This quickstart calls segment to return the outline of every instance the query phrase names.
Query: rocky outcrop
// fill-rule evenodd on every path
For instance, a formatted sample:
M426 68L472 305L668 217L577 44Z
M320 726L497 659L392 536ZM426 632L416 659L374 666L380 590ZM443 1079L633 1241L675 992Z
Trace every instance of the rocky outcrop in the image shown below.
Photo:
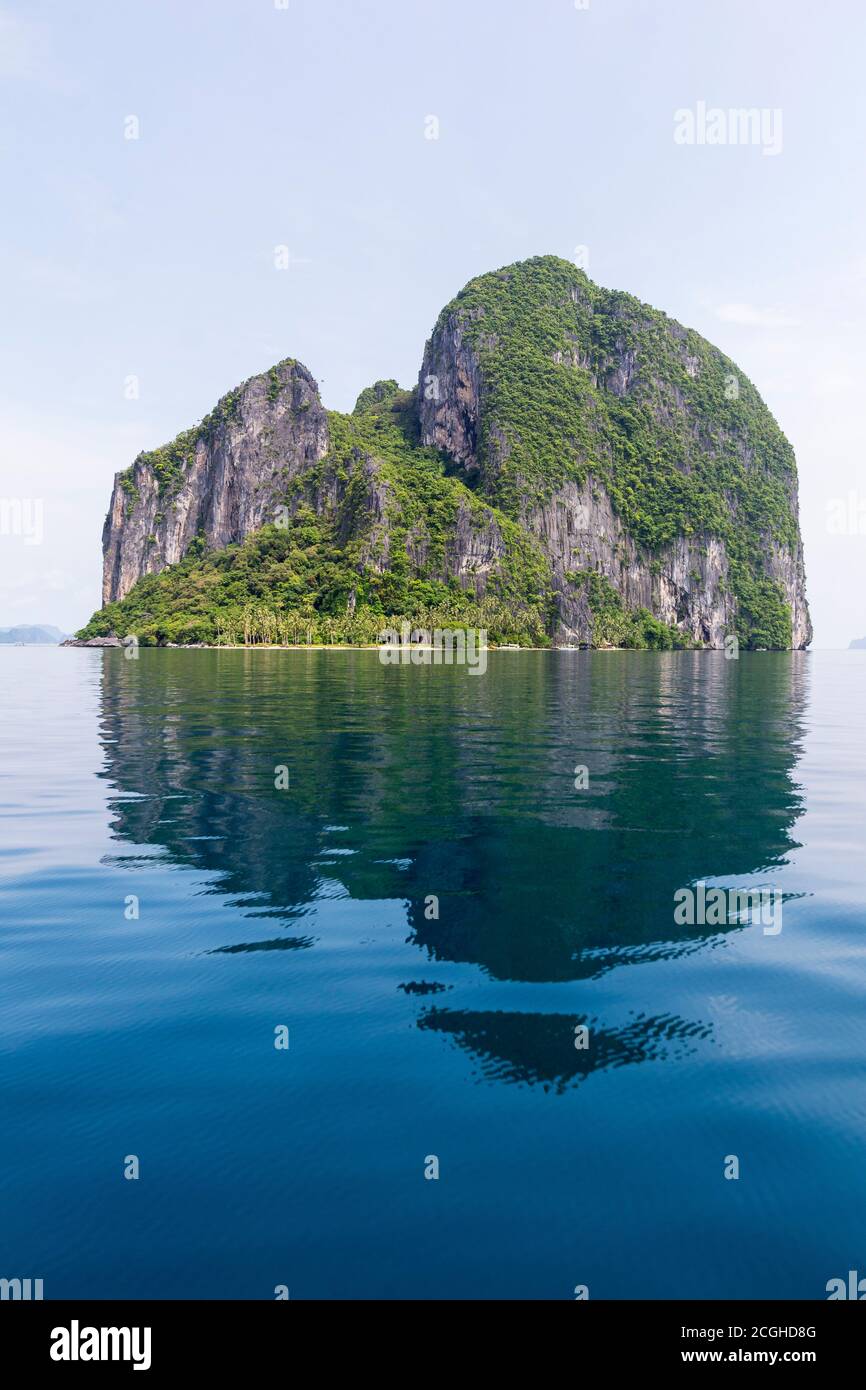
M160 450L139 455L130 469L117 475L103 532L103 604L123 598L140 578L180 561L198 536L215 549L239 540L274 518L291 482L328 453L329 441L327 418L314 379L303 365L287 359L267 373L254 377L223 399L202 425Z
M645 551L627 534L602 483L591 477L583 487L568 483L543 506L532 512L528 522L551 563L557 597L557 623L553 640L565 644L592 642L592 617L581 589L570 581L569 576L588 571L602 575L617 590L628 609L645 608L663 622L688 634L695 642L719 649L735 628L737 604L730 587L729 562L725 542L717 537L703 534L684 536L653 554ZM767 576L781 585L792 614L792 646L803 649L812 638L806 602L801 548L795 556L766 536L761 539L767 560Z
M677 626L697 642L720 648L733 626L735 605L727 589L728 563L724 544L713 537L683 536L657 556L645 554L625 531L602 484L591 477L584 486L568 483L543 506L533 512L529 521L551 563L557 597L557 627L554 639L564 644L592 642L592 618L583 591L570 577L588 571L603 576L617 590L628 609L646 608L667 625Z
M103 534L103 605L124 599L140 579L178 563L196 546L220 549L305 506L316 517L330 613L337 602L354 614L359 594L405 594L404 576L500 603L535 606L540 640L583 645L598 639L595 604L612 603L700 644L719 648L733 632L750 646L806 646L811 641L793 452L754 388L728 359L698 335L628 295L604 290L567 262L543 256L473 280L441 314L425 350L416 392L403 392L392 378L363 390L351 416L327 415L307 368L289 359L228 394L197 428L140 457L116 479ZM304 602L317 590L317 575L305 581ZM102 632L118 620L115 610L103 614Z
M737 627L745 595L767 581L778 586L791 620L791 645L801 649L811 642L793 452L752 386L720 352L681 325L626 295L602 290L565 262L543 257L474 280L442 313L425 348L417 395L422 443L443 451L469 486L509 512L537 538L551 567L556 613L553 640L566 643L591 641L593 623L584 588L570 577L591 572L609 581L629 609L642 608L701 643L718 648ZM682 508L680 534L652 547L644 542L644 511L660 513L664 531L664 495L671 495ZM693 521L709 495L708 518L724 520L722 528ZM666 468L657 467L663 449Z
M781 586L791 612L792 630L792 649L805 650L813 640L813 629L806 594L806 582L803 546L798 533L797 541L793 549L779 544L773 537L766 534L762 536L762 551L765 561L767 576ZM796 492L793 503L794 515L798 515Z
M478 435L482 414L482 376L477 353L466 339L463 327L457 314L450 314L426 346L419 379L418 402L423 442L438 449L461 466L469 480L479 472Z

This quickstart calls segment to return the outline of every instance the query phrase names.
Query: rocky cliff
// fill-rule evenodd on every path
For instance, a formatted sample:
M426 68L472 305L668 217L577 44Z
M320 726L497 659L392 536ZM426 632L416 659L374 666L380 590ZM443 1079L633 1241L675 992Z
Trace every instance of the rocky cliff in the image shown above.
M140 455L116 480L104 531L103 607L84 635L136 631L145 640L205 640L257 631L290 640L298 629L326 640L368 640L389 614L419 621L436 616L488 625L502 639L589 645L721 645L732 634L748 647L804 647L811 639L797 511L796 466L791 448L752 385L727 358L698 335L629 296L601 289L568 262L545 256L475 279L444 309L426 346L417 389L406 393L392 379L366 388L350 416L325 411L307 368L289 359L226 396L202 424L161 449Z
M290 482L327 454L329 443L327 420L314 379L304 367L289 359L226 395L198 428L187 432L165 447L139 455L129 470L117 474L103 531L103 605L124 598L142 576L160 571L182 559L198 536L208 547L221 548L244 537L272 520Z
M631 609L641 608L714 648L735 631L751 645L807 645L811 637L798 518L796 467L793 452L754 388L733 363L704 339L630 296L601 289L568 263L546 256L472 281L441 315L425 351L417 392L423 441L445 452L469 485L512 515L539 540L549 562L556 599L556 640L591 641L583 575L602 575Z

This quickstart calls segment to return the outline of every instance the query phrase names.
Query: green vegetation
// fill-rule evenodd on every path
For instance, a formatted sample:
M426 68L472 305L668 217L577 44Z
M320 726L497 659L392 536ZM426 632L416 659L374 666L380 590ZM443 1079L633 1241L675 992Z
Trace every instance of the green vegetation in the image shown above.
M375 462L377 483L383 493L389 534L388 565L394 586L392 595L399 611L405 611L408 594L403 583L412 572L416 581L445 580L456 528L460 526L485 538L500 555L487 581L487 588L494 598L536 611L536 626L545 629L549 615L549 569L540 548L524 528L475 495L460 480L446 473L446 462L436 450L420 446L415 393L403 391L355 416L328 413L332 448L326 459L303 478L304 491L310 496L316 489L319 477L333 470L350 484L346 502L362 510L365 485L359 462L365 458Z
M490 641L544 642L536 611L488 594L481 602L461 591L456 584L413 578L405 570L353 571L333 527L302 505L285 528L270 524L241 543L216 551L190 550L181 563L141 579L122 602L110 604L96 613L79 637L136 634L143 645L166 643L375 643L384 627L398 627L406 619L415 627L486 627Z
M748 649L787 650L791 647L792 629L791 613L780 585L768 579L754 579L750 577L742 577L738 597L738 611L735 629L739 641Z
M131 467L122 473L119 477L119 483L126 496L125 512L127 517L130 516L138 499L139 501L140 494L132 476L133 472Z
M402 393L397 380L391 379L377 381L371 386L364 389L359 395L354 407L353 414L357 415L391 400Z

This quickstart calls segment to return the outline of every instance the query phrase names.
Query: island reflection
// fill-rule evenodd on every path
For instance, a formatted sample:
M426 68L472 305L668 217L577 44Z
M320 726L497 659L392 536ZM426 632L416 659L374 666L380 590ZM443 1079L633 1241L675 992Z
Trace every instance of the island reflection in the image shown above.
M784 653L727 661L719 653L492 653L484 678L454 668L383 668L374 653L142 651L137 661L105 652L102 682L102 736L117 839L161 848L172 864L211 874L207 890L266 929L242 942L213 941L213 953L307 951L316 945L309 908L335 885L353 901L403 903L409 941L419 954L417 993L435 985L436 963L473 965L494 981L547 983L580 980L632 961L662 961L700 948L730 927L673 927L673 893L700 879L771 881L791 852L802 800L794 778L806 702L807 657ZM476 1058L484 1076L565 1086L595 1067L613 1066L686 1048L707 1026L654 1012L614 1030L595 1019L593 1053L562 1054L563 1023L549 1013L453 1010L421 1000L418 1027L447 1034ZM289 769L289 790L274 788L279 766ZM575 789L575 768L589 770L589 786Z

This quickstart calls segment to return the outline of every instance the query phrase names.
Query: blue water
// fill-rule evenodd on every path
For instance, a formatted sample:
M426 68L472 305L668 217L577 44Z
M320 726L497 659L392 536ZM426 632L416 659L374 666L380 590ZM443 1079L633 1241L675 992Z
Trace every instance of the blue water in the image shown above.
M866 653L744 654L738 662L710 653L491 653L486 676L455 668L383 668L374 652L211 652L6 649L0 653L2 761L0 1276L44 1278L46 1297L272 1298L279 1284L295 1298L565 1298L584 1283L593 1297L824 1298L827 1279L866 1267L866 740ZM700 881L731 888L773 887L783 895L783 929L771 936L758 925L675 926L673 894ZM126 1156L138 1156L140 1178L124 1178ZM739 1158L740 1178L725 1179L726 1157ZM289 1050L273 1046L278 1026L289 1028ZM578 1025L589 1027L589 1048L574 1048ZM575 789L575 766L587 766L590 785ZM439 1180L424 1178L428 1157L439 1158ZM275 789L276 767L288 768L289 789Z

